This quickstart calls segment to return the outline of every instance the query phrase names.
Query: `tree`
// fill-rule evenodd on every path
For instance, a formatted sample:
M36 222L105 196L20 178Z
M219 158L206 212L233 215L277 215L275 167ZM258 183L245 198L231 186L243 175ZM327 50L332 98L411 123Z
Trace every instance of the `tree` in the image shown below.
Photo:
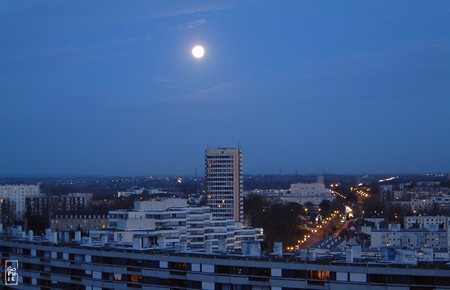
M380 196L379 192L375 192L371 194L370 197L366 199L363 205L364 211L367 213L381 212L385 210L385 206L381 199L381 194Z
M332 213L331 206L331 202L329 200L325 200L321 202L319 206L320 210L320 214L323 216L327 216L331 214Z
M304 212L303 207L299 204L295 203L283 204L269 204L264 197L254 195L245 199L244 204L245 212L250 215L251 225L255 227L260 227L264 229L266 249L272 249L274 242L279 241L283 242L286 245L292 245L297 244L297 240L305 233L300 227L305 223L301 216Z
M47 216L34 215L30 215L26 214L26 221L27 229L29 230L33 230L34 235L41 235L45 233L45 231L49 226L49 220Z

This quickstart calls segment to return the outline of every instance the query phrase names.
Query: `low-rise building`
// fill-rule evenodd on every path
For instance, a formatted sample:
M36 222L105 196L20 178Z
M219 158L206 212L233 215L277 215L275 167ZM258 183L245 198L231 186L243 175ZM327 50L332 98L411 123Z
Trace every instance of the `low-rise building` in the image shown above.
M364 232L370 235L370 245L372 248L387 247L394 247L417 248L425 247L434 248L440 250L449 250L449 232L447 228L440 227L437 223L433 225L429 224L425 227L421 227L413 226L418 222L411 217L405 217L405 223L408 228L402 228L400 224L389 224L389 228L365 228Z
M74 211L70 212L64 211L66 212L56 212L51 214L50 221L50 229L53 231L80 231L84 233L88 233L92 230L106 228L108 224L108 212L90 211Z
M333 201L336 197L332 194L332 190L325 187L324 183L297 183L291 184L290 193L283 194L282 200L284 203L293 202L298 203L303 205L307 203L311 203L315 205L318 205L324 201Z
M270 200L277 200L281 199L281 197L285 195L290 191L287 189L254 189L252 190L244 191L243 194L244 197L253 196L251 195L256 195L264 197Z
M390 230L380 229L371 232L371 247L380 247L384 246L403 247L411 248L422 247L430 247L440 249L447 249L446 231L441 230L437 231L430 231L422 229L400 229L396 230L388 229Z
M149 194L150 195L162 195L162 196L170 194L169 192L161 190L162 189L154 189L138 188L135 187L131 188L126 191L118 191L117 196L120 197L128 197L134 195L141 195L145 193Z
M438 228L443 229L447 229L449 226L449 217L445 216L405 216L404 219L404 228L407 229L415 228L424 229L434 229Z

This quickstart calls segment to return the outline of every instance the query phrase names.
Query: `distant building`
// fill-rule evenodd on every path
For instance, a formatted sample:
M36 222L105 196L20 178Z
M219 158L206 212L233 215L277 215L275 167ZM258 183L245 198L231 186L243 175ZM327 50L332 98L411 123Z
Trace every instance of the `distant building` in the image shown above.
M408 210L412 212L416 212L431 211L436 205L435 200L429 199L431 200L425 199L412 199L408 201L394 201L390 203L392 207L397 208L401 208L405 210Z
M49 196L43 195L26 197L26 210L30 216L44 216L48 217L51 213L56 212L63 212L82 211L90 209L92 204L93 194L91 193L68 193L70 194L62 195Z
M430 211L436 209L442 211L450 212L450 189L445 187L441 187L438 182L422 182L412 190L394 191L392 199L393 200L390 204L395 207L399 207L413 211Z
M172 194L167 191L166 191L159 189L151 188L149 189L141 187L140 188L136 187L132 187L126 191L118 191L117 195L119 196L117 197L128 197L134 195L140 195L144 194L153 195L160 195L164 196L170 194Z
M395 185L393 184L388 184L384 183L386 184L379 184L379 190L382 191L391 192L395 189Z
M425 229L429 231L439 231L443 230L446 234L446 241L448 250L450 253L450 217L446 216L405 216L404 219L404 227L407 229L417 228L420 229Z
M424 247L433 248L441 250L450 251L450 218L442 216L408 216L404 218L404 227L402 228L400 224L389 224L389 228L370 229L366 228L362 231L370 235L371 247L375 248L380 247L394 247L419 248Z
M146 188L132 188L125 191L119 191L118 193L118 197L128 197L132 195L139 195L144 193L145 189Z
M26 210L28 215L33 216L44 216L48 217L50 212L52 211L54 207L52 205L56 203L51 201L55 201L57 198L57 196L29 196L31 197L26 197L25 202L26 200Z
M157 211L164 211L168 209L168 208L181 207L188 207L188 204L187 199L181 198L163 198L159 199L154 199L142 201L138 200L137 199L134 203L134 209L138 211L150 210Z
M60 195L60 205L61 211L78 211L88 209L91 205L93 197L93 193L70 193L66 195Z
M92 230L89 235L93 238L98 238L106 236L108 240L117 242L132 243L135 239L139 239L149 247L172 247L183 245L188 249L195 249L199 250L214 249L232 250L240 248L243 241L263 241L263 229L247 228L242 227L241 223L236 223L233 219L225 220L213 219L210 207L188 207L185 199L168 199L145 201L136 201L134 210L114 210L109 212L109 219L108 228L103 230Z
M389 228L371 229L369 231L365 230L365 233L369 234L371 242L370 244L372 248L385 247L398 247L415 248L428 247L448 251L449 247L448 246L449 241L447 229L441 228L436 224L427 228L417 228L413 227L405 228L401 228L400 224L389 224Z
M405 216L404 219L404 228L407 229L415 228L422 229L447 229L447 228L449 224L449 217L445 216Z
M22 185L0 185L0 199L8 199L9 211L11 215L11 221L23 221L25 217L26 207L26 197L40 196L44 195L40 191L40 185Z
M441 192L442 189L441 184L439 181L418 181L416 182L415 191L418 193L423 192L432 193L436 193Z
M219 219L228 220L232 219L237 222L243 222L243 171L242 150L238 148L220 148L218 149L206 149L205 156L206 191L207 195L207 203L210 207L214 218Z
M75 211L69 212L65 212L57 212L52 214L50 220L50 229L53 231L80 231L87 234L90 230L106 228L108 224L108 212L88 211Z
M284 203L293 202L298 203L303 205L309 202L315 205L318 205L324 201L334 201L335 197L332 193L331 189L325 188L325 185L322 183L294 183L296 184L291 184L290 193L285 194L282 199Z
M269 201L276 202L280 200L282 196L284 196L287 192L288 194L288 189L255 189L251 190L242 192L244 197L248 197L253 195L257 195L261 196L265 198Z
M321 184L325 184L325 182L324 175L319 175L317 178L317 183Z
M10 219L11 214L10 213L10 207L8 203L8 199L2 198L0 200L0 222L3 226L4 225L10 224L11 220ZM0 231L1 233L1 229Z

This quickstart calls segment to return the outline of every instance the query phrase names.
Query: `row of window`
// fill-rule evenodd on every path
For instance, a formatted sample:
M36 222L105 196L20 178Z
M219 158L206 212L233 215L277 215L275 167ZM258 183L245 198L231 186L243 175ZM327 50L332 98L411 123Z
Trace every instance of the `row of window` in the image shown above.
M93 263L104 265L126 266L127 270L139 272L144 268L166 268L174 275L184 275L190 271L201 271L201 267L211 267L215 274L232 275L243 275L266 281L272 276L287 278L307 280L313 284L317 283L322 285L328 281L349 281L366 282L372 284L390 284L413 285L429 285L450 286L450 276L389 275L382 274L350 273L330 271L311 270L275 269L260 267L230 266L232 265L200 265L196 264L195 269L192 268L194 264L177 262L163 262L152 260L145 260L113 257L93 256L59 252L58 253L40 250L33 250L22 248L13 248L3 247L2 252L9 252L17 254L30 255L50 260L50 258L64 259L77 264L84 262ZM87 273L83 270L74 268L62 268L46 265L38 265L30 263L20 263L19 267L25 270L38 271L45 273L53 273L73 276L78 277L92 277ZM102 278L109 279L115 279L113 274L107 273L102 273ZM124 274L120 277L121 281L132 282L130 277ZM137 283L144 283L144 276Z
M66 218L75 219L92 219L90 218L96 219L94 218L103 219L107 219L109 215L105 214L94 214L90 215L82 214L79 215L75 214L57 214L53 216L56 219L68 219Z

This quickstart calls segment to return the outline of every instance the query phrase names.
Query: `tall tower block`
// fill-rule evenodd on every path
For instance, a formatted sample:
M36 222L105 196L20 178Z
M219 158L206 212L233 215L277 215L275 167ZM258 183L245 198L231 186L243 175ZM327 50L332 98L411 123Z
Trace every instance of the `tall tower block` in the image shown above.
M239 222L243 222L243 200L242 196L243 188L243 177L242 150L239 148L220 148L216 149L206 149L205 156L206 191L208 200L208 204L211 208L214 219L221 219L232 220Z

